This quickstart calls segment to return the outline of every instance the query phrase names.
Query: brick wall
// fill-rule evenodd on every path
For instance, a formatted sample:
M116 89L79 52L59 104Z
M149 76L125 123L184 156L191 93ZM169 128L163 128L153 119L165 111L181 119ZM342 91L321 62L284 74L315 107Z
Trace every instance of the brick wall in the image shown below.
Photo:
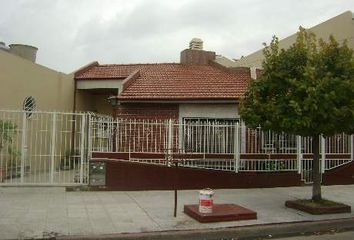
M327 171L323 174L323 184L326 185L337 185L350 184L354 184L354 162L347 164L331 170Z
M116 106L114 110L114 115L119 118L130 119L158 119L156 120L173 119L178 120L179 109L177 104L155 104L151 103L147 104L139 103L133 103L131 104L124 104Z
M93 161L105 161L107 165L106 172L106 190L171 190L175 187L180 190L185 189L202 189L208 187L215 189L226 188L249 188L274 187L297 186L301 184L300 174L293 172L260 173L244 172L238 173L223 171L217 171L202 169L197 169L180 167L178 168L159 165L135 163L133 162L114 160L96 159Z
M186 49L182 51L180 55L180 63L183 64L194 64L201 65L208 64L210 61L215 60L216 55L215 52L210 51L198 50Z

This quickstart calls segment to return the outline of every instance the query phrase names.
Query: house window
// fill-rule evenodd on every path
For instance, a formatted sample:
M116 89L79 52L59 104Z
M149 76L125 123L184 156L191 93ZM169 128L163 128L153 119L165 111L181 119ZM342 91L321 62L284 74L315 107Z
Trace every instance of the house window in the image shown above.
M26 97L23 103L23 110L26 111L26 115L27 119L31 118L33 113L36 109L36 101L34 97L30 96L29 96L27 97Z
M201 118L183 118L183 147L186 152L203 153L232 153L234 150L235 123L239 121L238 119L223 119Z
M262 147L264 152L267 153L295 153L297 148L296 136L285 133L277 133L269 131L264 131L262 135Z

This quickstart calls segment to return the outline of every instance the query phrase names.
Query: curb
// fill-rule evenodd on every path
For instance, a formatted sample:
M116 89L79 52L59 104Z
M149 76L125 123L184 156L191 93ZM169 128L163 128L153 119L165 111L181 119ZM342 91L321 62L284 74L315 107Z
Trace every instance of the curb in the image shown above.
M223 228L190 230L153 232L137 233L131 233L109 234L86 236L59 236L55 239L69 240L90 239L101 239L140 240L178 240L182 239L195 240L199 240L234 239L240 240L243 239L266 238L287 237L291 236L308 235L320 232L328 232L347 231L354 230L354 218L342 218L344 219L339 219L315 221L307 221L287 223L271 224L246 226Z

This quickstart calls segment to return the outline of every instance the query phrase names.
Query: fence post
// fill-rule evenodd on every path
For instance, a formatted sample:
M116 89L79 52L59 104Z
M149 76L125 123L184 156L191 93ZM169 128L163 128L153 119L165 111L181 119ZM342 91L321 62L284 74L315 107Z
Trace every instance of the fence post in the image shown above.
M83 184L83 174L84 152L84 145L85 133L84 135L85 127L85 119L84 115L81 115L81 137L80 142L81 140L80 153L80 184Z
M301 136L296 136L297 142L297 159L298 173L301 174L302 168L302 149L301 149L302 147Z
M167 152L168 153L167 160L168 160L167 163L169 167L170 165L170 161L172 157L172 138L173 140L172 136L173 132L172 134L172 119L169 119L168 122L168 137L167 141L168 139L167 149L168 147Z
M120 137L119 135L121 134L120 130L119 121L120 120L116 119L115 127L113 124L112 129L116 129L112 132L114 133L115 145L115 149L117 153L120 149L118 146L119 146L119 137Z
M352 135L351 136L350 144L351 156L351 161L354 161L354 134Z
M128 144L128 160L131 161L131 140L133 137L133 152L135 149L135 135L132 135L132 126L131 119L129 119L129 129ZM134 129L136 128L135 126ZM136 127L136 124L135 125Z
M241 137L240 140L241 146L240 151L243 151L241 152L246 153L247 144L249 144L246 141L246 131L247 129L245 123L241 120L240 124L240 128L241 132L240 133Z
M54 177L54 171L55 153L56 135L56 113L53 113L52 122L52 129L51 142L51 146L50 169L50 183L53 183Z
M235 171L237 174L239 170L240 156L240 152L239 135L239 122L236 122L235 126L235 130L234 147L234 153L235 167Z
M26 144L27 126L27 115L26 117L27 112L25 110L23 113L22 131L21 146L21 167L20 171L21 183L25 182L24 181L24 175L25 163L27 147Z
M326 159L325 144L325 140L326 140L323 136L322 134L321 137L321 173L324 173L325 171L325 163Z
M84 114L85 118L87 115L87 120L88 124L87 129L87 146L88 150L87 154L87 158L86 163L87 161L88 166L86 166L86 168L87 174L86 172L87 182L85 183L89 184L90 182L90 172L89 174L90 168L89 168L91 157L92 159L92 150L93 146L92 142L93 140L91 136L92 126L91 126L93 121L92 118L93 118L89 112L88 114Z
M107 130L110 129L111 134L112 138L109 138L111 142L111 144L108 144L108 147L112 149L108 149L108 151L117 152L116 141L117 143L117 136L116 132L117 130L115 126L116 124L117 119L116 118L112 118L112 119L107 120Z

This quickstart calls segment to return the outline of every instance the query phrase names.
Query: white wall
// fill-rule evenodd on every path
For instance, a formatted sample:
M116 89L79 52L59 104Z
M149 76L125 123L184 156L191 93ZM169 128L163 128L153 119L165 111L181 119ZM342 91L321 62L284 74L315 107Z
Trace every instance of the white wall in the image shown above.
M78 80L77 83L77 89L119 89L120 93L121 92L123 80L111 79L105 79L103 80Z
M222 118L235 119L239 118L238 104L234 103L232 104L180 104L179 107L179 121L182 121L183 118L190 117L212 118Z
M47 111L62 111L71 112L73 108L74 94L74 85L73 74L64 74L35 63L0 49L0 109L21 110L23 109L23 102L26 97L31 96L36 100L36 110Z
M317 35L317 39L321 38L327 41L330 35L333 35L340 44L343 40L347 40L348 47L354 49L354 16L351 11L347 11L343 13L313 27L309 28L305 27L310 31ZM252 66L260 68L262 67L262 62L264 58L263 53L263 49L262 49L242 58L235 62L234 66L245 67L252 67ZM292 35L279 41L280 48L286 49L293 44L296 40L297 34ZM265 39L268 44L270 40L270 37L269 39Z

